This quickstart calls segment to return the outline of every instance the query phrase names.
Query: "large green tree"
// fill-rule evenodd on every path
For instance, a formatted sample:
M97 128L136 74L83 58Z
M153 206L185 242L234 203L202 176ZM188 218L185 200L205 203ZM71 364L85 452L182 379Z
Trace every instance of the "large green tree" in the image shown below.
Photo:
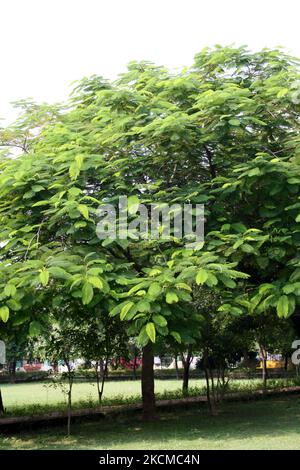
M278 295L269 304L283 316L290 315L297 300L297 286L285 287L297 278L299 165L297 156L299 113L296 85L299 74L296 60L277 50L252 53L243 48L217 48L212 50L206 49L197 55L191 68L175 74L146 62L129 64L128 71L114 84L96 76L81 81L73 93L70 102L39 128L39 132L26 151L16 159L3 158L0 169L1 261L1 283L2 289L0 315L3 321L24 322L36 333L47 314L46 303L58 293L80 300L88 312L102 303L108 304L110 315L118 315L129 327L129 334L137 337L143 349L143 393L145 418L151 418L154 412L153 345L157 337L172 337L181 343L187 318L193 313L190 307L194 282L220 291L226 307L237 314L254 307L253 296L267 283ZM204 245L187 249L186 240L173 237L168 241L130 238L100 241L96 234L97 208L106 203L116 204L119 195L128 195L128 212L132 221L138 216L137 203L205 203L207 233Z

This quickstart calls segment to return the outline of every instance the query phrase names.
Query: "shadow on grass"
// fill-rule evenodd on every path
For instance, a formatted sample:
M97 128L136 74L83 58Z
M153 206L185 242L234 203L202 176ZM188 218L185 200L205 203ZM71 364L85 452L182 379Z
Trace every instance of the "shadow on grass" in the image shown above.
M65 427L48 428L38 432L25 432L9 436L0 436L0 449L101 449L105 450L120 449L211 449L250 448L265 449L288 448L300 448L300 397L285 397L256 402L238 403L225 403L217 417L210 417L205 408L201 408L189 410L179 410L175 412L162 412L160 421L153 423L143 423L138 416L120 416L95 422L86 422L73 425L71 437L67 439Z

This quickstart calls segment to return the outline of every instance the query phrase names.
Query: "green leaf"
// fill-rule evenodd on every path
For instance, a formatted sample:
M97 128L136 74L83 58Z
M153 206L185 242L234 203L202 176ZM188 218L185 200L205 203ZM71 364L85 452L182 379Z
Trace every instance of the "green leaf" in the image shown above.
M148 336L152 343L155 343L156 337L156 333L155 326L153 322L150 322L146 324L146 332Z
M149 302L145 300L142 300L138 302L136 306L138 312L150 312L151 308L151 306Z
M49 273L56 279L61 279L68 280L71 276L68 272L64 270L64 269L57 266L53 266L53 267L48 268Z
M158 314L154 314L152 317L153 322L157 325L161 327L165 327L167 325L167 321L163 316Z
M210 272L209 271L208 277L206 281L206 284L210 287L212 287L218 284L218 280L216 276Z
M294 296L289 296L289 311L288 316L290 316L294 313L296 306L296 300Z
M69 170L69 174L72 180L76 180L80 173L80 169L76 161L75 161L70 165Z
M250 177L255 176L259 176L261 173L260 169L257 167L256 167L252 169L248 172L247 176Z
M88 276L87 281L95 287L99 289L102 289L103 287L103 282L99 277L93 276Z
M139 200L137 196L131 196L129 197L128 198L128 202L127 200L128 206L128 213L131 215L137 214L136 213L139 207Z
M29 334L31 337L35 337L38 336L41 332L42 328L41 324L37 321L32 321L29 326Z
M47 200L43 200L39 201L32 205L32 207L37 207L51 204L51 202Z
M4 289L4 294L8 297L13 297L16 293L16 289L15 285L9 283L8 285L7 283Z
M84 155L79 155L81 154L77 155L76 155L75 159L78 169L80 170L82 166L84 157L82 156Z
M79 212L83 215L84 218L88 220L89 218L89 210L88 206L83 204L79 204L78 207Z
M82 288L82 299L83 305L88 305L91 301L93 298L93 296L94 294L92 285L89 282L85 281Z
M166 295L166 302L169 304L177 303L179 299L178 298L177 294L176 293L172 291L168 291Z
M251 253L255 252L254 246L253 248L250 244L246 243L245 243L241 246L241 250L246 253Z
M182 282L180 282L176 284L176 288L178 289L182 289L188 291L188 292L192 292L192 291L191 287L187 284Z
M221 281L226 287L231 288L231 289L236 287L236 282L225 275L223 274L218 274L218 277Z
M41 191L45 189L43 186L39 185L33 185L31 189L36 193Z
M196 277L196 281L197 285L199 285L205 283L208 278L208 273L205 269L201 268L198 272Z
M45 269L44 269L40 272L39 276L40 282L41 282L43 286L47 286L47 285L49 281L49 271Z
M137 339L138 344L143 347L148 343L149 339L145 326L144 325L140 332Z
M181 336L178 332L174 331L171 331L170 334L176 341L177 342L180 344L182 341Z
M153 282L150 286L148 290L149 295L156 298L157 297L161 294L162 290L161 286L156 282Z
M277 94L277 98L281 98L285 96L289 91L289 89L287 88L282 88Z
M280 318L285 318L288 316L289 312L289 301L288 296L284 295L280 297L277 303L277 313Z
M0 309L0 319L4 322L6 323L8 321L9 315L9 308L6 306L2 306Z
M134 305L134 302L131 301L127 303L122 307L120 314L120 319L123 321L125 318L127 314Z
M120 304L119 304L115 306L111 311L110 309L109 316L112 317L113 317L119 314L121 310L122 306L124 303Z
M238 119L231 119L228 121L231 126L240 126L241 123L240 122Z
M20 302L19 302L12 298L11 298L6 301L6 302L9 309L14 311L18 311L22 309L22 304L21 306Z

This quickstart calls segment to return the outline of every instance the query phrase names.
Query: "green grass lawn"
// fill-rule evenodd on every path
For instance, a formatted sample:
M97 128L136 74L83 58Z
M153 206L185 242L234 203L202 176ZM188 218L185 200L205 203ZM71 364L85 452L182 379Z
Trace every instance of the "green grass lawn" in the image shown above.
M131 416L101 419L96 422L87 422L73 425L71 437L67 439L65 427L57 427L5 436L0 436L0 449L96 449L100 450L125 449L169 450L182 449L193 449L197 450L216 449L300 449L300 397L293 397L224 404L220 413L217 417L209 416L205 406L188 410L177 411L173 413L163 412L159 423L142 423L138 416Z
M4 404L8 411L12 407L18 407L24 405L51 405L66 401L66 397L60 387L55 388L48 383L42 382L34 383L4 384L0 386L2 393ZM139 379L135 381L114 381L105 383L104 398L111 399L121 397L127 398L133 396L141 396L141 384ZM74 403L81 401L97 400L97 391L96 384L92 382L84 382L80 383L75 383L73 389L73 399ZM181 388L181 380L161 380L157 379L155 385L156 392L161 393L165 391L174 391ZM190 386L205 386L204 380L191 379Z
M55 387L49 382L35 382L37 383L0 384L3 400L8 415L27 415L65 409L66 403L66 395L60 386L56 385ZM105 384L103 401L103 405L121 404L141 402L141 387L140 380L134 381L112 381ZM92 407L98 404L98 400L96 384L92 382L75 382L73 388L73 406L77 408L82 407ZM178 380L164 380L156 379L155 384L155 389L158 399L163 398L178 398L182 397L181 390L182 381ZM253 380L234 380L230 382L230 391L239 391L250 392L262 386L262 382L257 379ZM189 392L192 396L205 395L205 381L202 379L190 379ZM280 387L288 384L285 380L279 380L275 381L269 381L269 388ZM290 380L289 385L295 384Z

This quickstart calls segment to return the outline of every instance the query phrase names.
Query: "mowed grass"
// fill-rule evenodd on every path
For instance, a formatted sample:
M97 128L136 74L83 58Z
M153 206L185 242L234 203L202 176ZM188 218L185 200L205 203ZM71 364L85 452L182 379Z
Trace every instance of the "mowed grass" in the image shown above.
M6 384L0 385L4 404L7 410L24 405L26 406L39 404L40 405L53 405L66 402L66 396L59 386L54 387L48 382L36 382L38 383ZM141 396L141 385L140 380L130 381L112 381L105 384L103 399L126 398L137 396ZM86 401L97 401L97 392L96 383L92 382L75 383L73 387L73 402ZM181 380L161 380L157 379L155 383L155 391L158 393L163 393L167 391L175 391L181 388ZM190 384L191 387L201 387L205 385L204 380L191 379Z
M0 384L5 409L8 415L28 415L56 410L60 410L64 409L67 401L66 390L57 384L55 386L50 381L45 382L10 384ZM141 385L140 380L130 381L108 381L105 385L102 405L108 405L136 403L141 401ZM73 406L77 408L82 407L98 406L98 399L96 383L92 382L75 382L73 386L72 396ZM171 398L181 398L182 394L181 390L182 384L181 380L166 380L156 379L155 384L155 391L158 399ZM230 383L230 392L245 392L249 393L262 387L262 382L258 379L250 380L232 380ZM189 394L193 396L206 395L204 379L190 379L189 386ZM268 387L273 388L279 388L285 385L294 385L293 381L280 380L270 381Z
M101 419L96 422L87 422L73 425L71 438L66 437L66 430L64 426L39 430L35 432L24 432L14 435L0 436L0 449L95 449L99 450L128 449L164 450L189 449L200 450L211 449L215 450L230 449L300 449L300 397L293 396L274 399L247 402L225 403L219 415L213 418L209 415L204 405L192 409L173 412L161 412L159 422L151 423L143 423L137 415Z

